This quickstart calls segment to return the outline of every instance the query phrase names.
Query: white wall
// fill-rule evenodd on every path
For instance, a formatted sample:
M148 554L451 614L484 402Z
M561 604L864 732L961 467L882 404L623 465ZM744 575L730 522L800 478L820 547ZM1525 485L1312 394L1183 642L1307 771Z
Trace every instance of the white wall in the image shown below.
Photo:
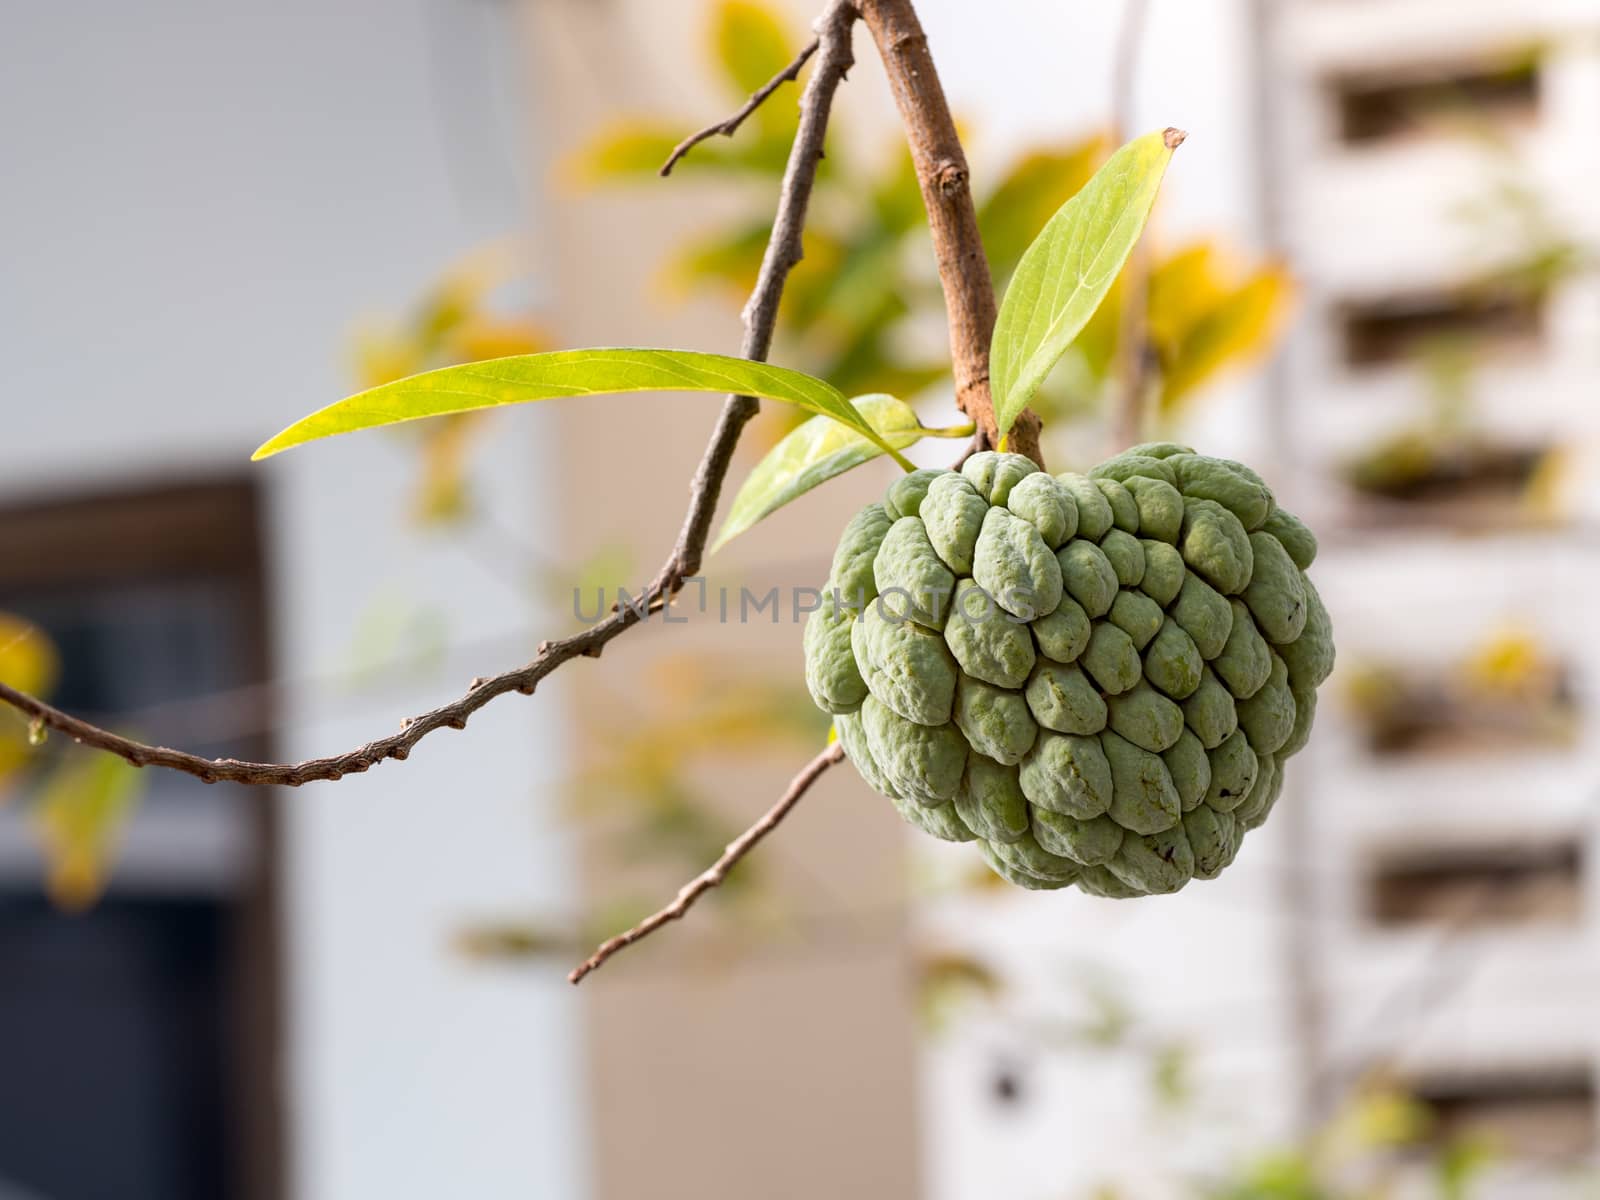
M340 671L366 604L387 588L449 613L452 641L472 642L538 627L521 589L448 540L426 543L403 527L408 456L384 435L352 439L251 468L249 450L283 423L348 391L343 336L357 313L397 308L458 252L522 220L508 137L496 137L490 42L506 12L470 4L393 5L374 0L207 6L153 2L12 6L0 42L0 150L6 177L0 208L0 489L7 498L232 468L259 472L269 488L278 674L294 683L279 749L291 757L330 752L393 729L401 717L459 692L469 677L528 653L535 638L452 662L449 673L377 695L350 695L317 680ZM463 733L436 736L407 762L288 796L285 877L291 1063L287 1075L297 1197L573 1196L585 1191L575 1005L556 975L500 973L453 957L449 941L471 918L559 906L571 882L551 827L563 761L559 686L500 702ZM556 518L540 487L537 415L506 419L484 458L479 495L530 542Z

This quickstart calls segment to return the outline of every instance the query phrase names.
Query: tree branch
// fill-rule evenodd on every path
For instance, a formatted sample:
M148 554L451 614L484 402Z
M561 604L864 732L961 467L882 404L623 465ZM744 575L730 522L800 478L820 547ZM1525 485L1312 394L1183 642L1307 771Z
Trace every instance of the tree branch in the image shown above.
M732 137L747 118L784 83L794 81L805 64L820 47L820 38L814 36L790 64L750 96L744 105L726 119L705 127L681 141L673 150L659 170L660 177L669 176L676 164L697 145L717 135Z
M717 504L743 428L760 408L755 398L729 395L691 483L689 505L674 550L645 590L639 608L621 606L604 620L571 637L542 643L534 659L521 667L475 681L462 697L404 722L399 732L342 754L294 763L267 763L205 757L131 740L82 720L0 682L0 699L36 723L82 744L117 755L135 766L160 766L210 782L296 786L362 772L383 761L406 759L420 739L441 728L463 729L472 714L509 691L531 696L540 681L566 662L579 657L599 657L606 645L675 595L700 566ZM770 349L780 300L789 271L801 260L803 228L835 94L853 63L850 36L856 10L845 0L832 0L817 25L818 63L800 99L801 116L781 187L777 214L755 288L742 314L745 328L741 353L752 360L765 360Z
M723 883L731 869L780 824L815 782L831 767L843 759L843 746L836 741L810 761L793 779L777 803L755 823L726 847L723 853L711 866L680 889L674 901L633 927L601 944L589 958L569 973L568 981L575 985L617 953L673 921L681 919L702 895Z
M833 0L818 27L823 53L812 86L833 69L829 52L843 50L841 71L849 66L849 29L858 15L873 33L901 113L928 216L948 316L957 402L978 428L967 454L998 442L989 381L989 349L997 313L993 284L973 205L965 156L922 30L910 0ZM782 820L816 779L844 755L836 742L803 769L774 808L728 847L717 863L679 890L675 900L636 926L602 944L591 957L568 975L574 985L619 951L683 916L702 894L721 883L729 870ZM1009 434L1009 447L1041 463L1039 418L1029 409L1018 418ZM764 272L783 241L775 228Z
M982 445L994 446L997 433L990 387L989 354L997 310L993 284L971 194L968 164L923 31L911 0L856 0L861 16L875 38L906 132L927 213L948 316L957 405L977 424ZM1040 420L1030 409L1021 413L1008 436L1008 448L1043 463L1039 442Z

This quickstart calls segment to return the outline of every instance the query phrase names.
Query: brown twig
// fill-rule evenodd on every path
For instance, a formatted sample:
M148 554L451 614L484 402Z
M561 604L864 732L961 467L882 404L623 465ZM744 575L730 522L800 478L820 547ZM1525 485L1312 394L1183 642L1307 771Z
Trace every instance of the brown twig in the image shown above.
M532 661L512 670L474 681L464 696L404 722L399 732L339 755L290 763L267 763L203 757L126 738L82 720L0 682L0 699L39 725L82 744L117 755L135 766L160 766L212 782L296 786L362 772L387 759L404 760L420 740L440 728L464 729L470 716L496 698L511 692L531 695L540 681L566 662L579 657L598 657L610 641L643 619L639 609L625 605L596 624L570 637L543 643ZM749 359L764 360L769 352L783 288L790 270L802 257L801 236L835 93L853 62L849 38L856 11L844 0L833 0L816 28L820 47L817 66L800 98L801 117L782 183L777 214L757 283L742 315L745 329L741 353ZM760 408L754 398L729 395L691 484L690 502L674 550L643 593L643 609L650 612L679 591L700 567L713 517L742 429Z
M981 240L970 188L969 168L921 26L911 0L858 0L859 12L875 39L905 128L930 225L935 255L947 307L957 404L975 422L986 445L993 446L998 439L990 387L989 355L997 309L989 265ZM1019 416L1009 434L1008 447L1041 463L1039 418L1029 409Z
M676 146L659 170L660 177L669 176L676 164L697 145L717 135L731 138L750 115L784 83L794 81L805 64L820 47L820 38L814 36L789 65L751 95L737 111L723 120L705 127L686 138Z
M810 788L828 769L843 759L843 747L835 742L814 758L796 775L776 804L735 840L729 843L720 857L707 869L681 888L672 902L633 927L601 944L589 958L568 974L569 983L577 984L617 953L673 921L681 919L703 894L722 884L731 869L780 824Z

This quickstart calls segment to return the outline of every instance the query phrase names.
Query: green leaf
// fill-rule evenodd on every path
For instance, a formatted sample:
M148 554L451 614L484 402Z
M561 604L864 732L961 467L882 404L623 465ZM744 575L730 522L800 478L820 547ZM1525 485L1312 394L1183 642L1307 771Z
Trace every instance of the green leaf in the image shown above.
M1003 437L1107 294L1141 234L1172 152L1183 139L1183 133L1170 128L1137 138L1116 152L1081 191L1059 209L1022 256L1000 309L990 355L998 435Z
M688 351L629 348L596 348L522 355L453 366L419 374L354 395L301 419L261 446L252 457L258 460L312 440L429 417L571 396L650 391L737 393L788 403L847 424L884 448L909 472L911 465L882 439L834 386L801 372L741 358Z
M767 453L741 486L724 524L710 548L713 553L734 538L806 492L884 453L877 445L830 418L813 417L790 432ZM947 436L950 431L924 429L911 407L893 395L877 394L856 397L850 402L882 437L900 450L927 436Z

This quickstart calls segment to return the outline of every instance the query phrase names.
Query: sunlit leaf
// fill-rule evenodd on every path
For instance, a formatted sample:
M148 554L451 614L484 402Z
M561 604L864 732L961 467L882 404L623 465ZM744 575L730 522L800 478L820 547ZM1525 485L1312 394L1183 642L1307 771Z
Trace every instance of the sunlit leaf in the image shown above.
M711 547L713 552L778 509L824 483L883 454L883 450L859 434L826 417L812 417L781 439L753 470L738 491L727 518ZM860 413L889 442L902 450L925 435L915 412L903 401L891 395L868 395L850 401Z
M110 754L74 755L54 771L38 797L31 816L46 853L49 895L61 907L77 911L93 903L103 891L113 854L138 792L139 771Z
M993 340L991 367L997 432L1003 437L1066 349L1103 300L1141 234L1169 160L1182 137L1174 130L1152 132L1129 143L1112 156L1091 181L1053 216L1022 257L1001 306Z
M527 355L448 367L404 379L349 397L296 422L260 447L252 458L261 459L313 440L430 417L565 397L650 391L737 393L783 402L839 420L883 446L907 470L912 468L896 450L889 447L834 387L804 373L746 359L688 351L629 348L596 348Z

